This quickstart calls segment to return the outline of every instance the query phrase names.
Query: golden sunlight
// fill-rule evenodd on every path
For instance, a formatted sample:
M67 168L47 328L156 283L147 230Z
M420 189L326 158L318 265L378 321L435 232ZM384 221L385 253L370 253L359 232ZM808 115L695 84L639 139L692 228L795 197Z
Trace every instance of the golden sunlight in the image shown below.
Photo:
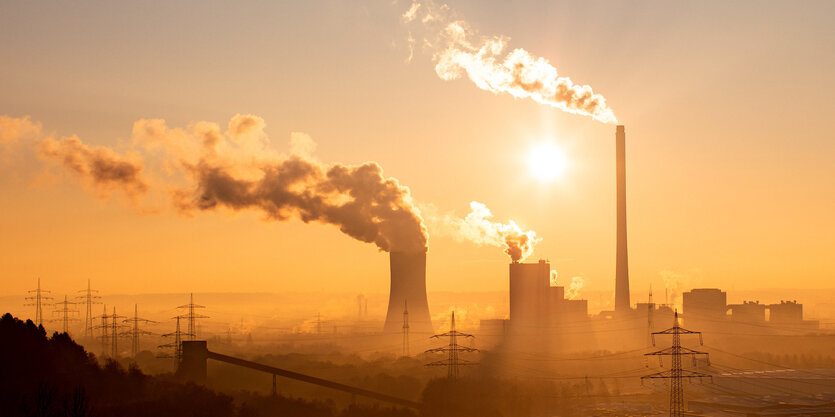
M528 158L528 165L533 176L542 181L552 181L561 177L565 170L567 165L566 157L560 148L552 143L541 143L532 149Z

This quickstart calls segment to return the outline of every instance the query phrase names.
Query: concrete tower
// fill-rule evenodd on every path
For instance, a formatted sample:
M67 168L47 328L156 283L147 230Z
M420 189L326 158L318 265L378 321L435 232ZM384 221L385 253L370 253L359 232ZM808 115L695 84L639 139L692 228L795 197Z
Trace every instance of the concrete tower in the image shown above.
M618 125L616 129L616 165L617 187L617 227L616 268L615 312L620 313L624 313L629 312L631 307L630 300L627 246L626 203L625 131L624 125Z
M432 326L427 302L425 273L426 269L426 252L390 252L390 263L391 281L389 303L384 327L384 331L391 334L403 332L403 306L408 304L409 314L409 333L421 336L434 334Z

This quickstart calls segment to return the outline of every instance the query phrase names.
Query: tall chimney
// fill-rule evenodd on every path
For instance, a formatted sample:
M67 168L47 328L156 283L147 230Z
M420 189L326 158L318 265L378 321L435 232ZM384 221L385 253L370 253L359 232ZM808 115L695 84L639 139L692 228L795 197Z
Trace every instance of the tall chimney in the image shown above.
M390 260L391 284L389 302L384 329L385 333L401 333L403 325L403 307L407 302L409 309L409 325L411 334L428 336L433 334L433 330L427 300L425 276L426 266L426 252L390 252Z
M623 125L618 125L616 129L616 165L617 187L617 228L616 269L615 308L615 312L622 313L629 312L631 308L630 299L627 245L626 202L625 133L625 129Z

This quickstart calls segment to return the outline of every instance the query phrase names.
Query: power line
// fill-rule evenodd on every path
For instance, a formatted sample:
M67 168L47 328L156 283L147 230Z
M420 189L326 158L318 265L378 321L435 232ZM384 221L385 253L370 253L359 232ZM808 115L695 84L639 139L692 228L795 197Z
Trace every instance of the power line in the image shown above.
M451 322L450 331L442 334L433 335L432 338L440 339L442 337L449 337L449 344L443 347L426 350L426 353L445 353L448 355L447 359L429 363L424 366L443 366L447 367L448 373L448 378L453 379L459 378L459 366L466 366L477 365L477 363L468 361L460 358L459 355L462 352L475 352L479 350L471 347L462 346L457 343L457 338L473 338L474 336L470 334L466 334L455 330L455 319L453 310L451 317Z
M691 356L695 362L696 355L707 355L707 353L698 351L681 346L680 336L683 334L699 334L700 344L702 344L701 332L692 331L679 327L677 310L675 311L674 318L674 326L666 330L652 333L652 337L653 347L655 344L655 335L672 335L672 347L644 354L648 356L659 356L659 360L664 356L672 356L672 366L671 370L659 372L641 377L641 380L648 379L670 379L670 417L682 417L684 410L684 397L683 378L691 379L712 378L712 376L704 373L682 369L681 356L686 355Z
M27 300L31 300L31 302L23 304L26 306L35 306L35 321L39 326L43 326L43 305L49 303L44 301L52 300L53 297L42 295L46 293L50 293L50 291L41 289L40 278L38 278L37 282L37 288L33 290L27 292L34 295L24 298Z

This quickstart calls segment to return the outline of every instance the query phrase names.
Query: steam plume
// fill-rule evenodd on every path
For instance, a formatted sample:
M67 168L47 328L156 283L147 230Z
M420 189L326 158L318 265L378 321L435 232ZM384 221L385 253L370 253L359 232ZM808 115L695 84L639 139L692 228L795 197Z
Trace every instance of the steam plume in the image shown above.
M71 136L55 140L51 138L47 138L40 142L39 151L45 158L58 161L69 171L101 189L120 189L133 197L143 194L148 190L148 185L142 178L143 165L141 161L134 160L121 156L108 148L100 147L91 147L85 144L76 136Z
M505 224L491 221L493 215L485 204L474 201L470 203L471 211L466 217L462 218L449 214L430 219L436 226L432 231L441 234L447 234L460 241L468 241L481 245L490 245L504 248L506 253L511 257L512 262L518 262L522 261L532 254L535 246L540 240L532 230L524 231L512 220Z
M37 136L41 134L41 129L40 125L31 121L28 116L21 118L16 118L0 115L0 144L12 143L24 138Z
M335 225L344 233L358 240L374 244L383 251L426 251L427 237L420 213L414 205L408 188L400 184L396 179L384 177L381 167L373 161L356 166L337 164L326 166L303 155L313 150L313 144L305 135L293 134L294 153L287 157L272 156L260 150L267 144L263 119L250 115L236 115L224 135L216 124L202 123L192 124L189 132L168 128L158 120L141 120L134 125L135 140L153 146L160 144L175 153L181 151L171 142L189 136L202 147L197 160L182 159L181 165L191 184L174 190L175 207L186 212L214 210L221 207L233 210L255 210L263 213L267 220L282 221L296 217L304 222L318 222Z
M575 276L577 277L573 277L569 285L567 294L567 298L571 300L578 298L580 296L580 292L584 286L585 282L584 278L579 276Z
M505 93L517 98L529 98L539 103L549 105L570 113L589 116L604 123L616 123L617 119L602 95L595 93L589 85L576 84L568 77L560 76L555 67L542 57L536 57L520 47L505 54L508 38L499 36L478 39L474 32L465 21L455 19L446 4L439 6L432 1L416 2L401 16L406 23L418 22L421 31L429 31L423 45L432 52L436 73L444 80L459 79L466 74L479 88L496 94Z

